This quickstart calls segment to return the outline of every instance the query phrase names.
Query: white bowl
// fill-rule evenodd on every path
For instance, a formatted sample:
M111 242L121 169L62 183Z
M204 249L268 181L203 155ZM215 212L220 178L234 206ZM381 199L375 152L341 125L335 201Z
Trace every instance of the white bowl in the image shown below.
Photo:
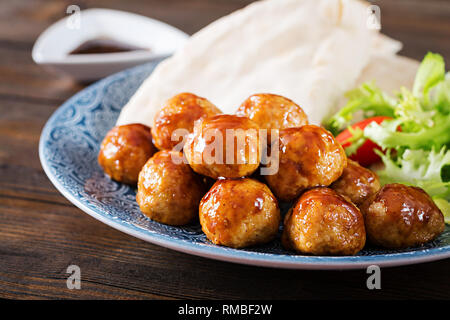
M38 64L70 74L79 81L89 81L98 79L126 68L167 56L172 54L183 45L189 36L185 33L165 23L139 15L122 11L107 9L88 9L79 12L79 28L74 28L74 17L69 16L62 19L52 25L39 36L34 45L32 52L32 58ZM142 48L147 50L112 53L68 55L69 53L83 43L96 38L108 38Z

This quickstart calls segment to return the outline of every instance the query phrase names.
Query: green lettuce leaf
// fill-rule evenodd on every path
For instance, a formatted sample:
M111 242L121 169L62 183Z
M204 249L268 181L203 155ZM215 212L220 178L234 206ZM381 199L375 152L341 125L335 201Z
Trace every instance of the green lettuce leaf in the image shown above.
M435 197L433 197L433 200L439 209L440 209L444 216L445 222L445 223L450 224L450 201L447 201L446 199Z
M376 143L384 149L389 148L399 149L403 148L432 150L433 149L439 149L444 146L448 146L450 139L450 117L446 115L437 114L430 120L432 121L431 126L423 125L419 128L417 124L414 131L404 130L404 126L402 126L406 119L398 118L395 120L387 120L379 124L374 122L368 125L364 130L364 136ZM400 126L403 130L401 131L396 130Z
M428 52L420 65L416 75L415 80L413 87L413 92L414 96L422 100L425 106L429 106L429 90L440 82L444 80L445 76L445 63L443 58L441 55L429 52Z
M434 124L433 117L438 113L434 110L424 110L418 98L413 95L410 91L403 87L402 86L399 96L399 100L397 105L395 109L395 119L401 121L402 129L408 132L413 132L418 131L424 127L428 127L431 128Z
M443 168L450 164L450 151L443 147L439 152L432 150L428 151L421 149L415 150L407 149L402 152L402 154L396 157L392 157L390 151L385 154L377 150L374 151L380 155L386 167L378 172L380 180L383 184L397 182L405 182L409 184L419 183L422 185L429 183L433 184L438 183L445 189L439 189L441 192L432 191L431 195L450 195L450 181L449 177L443 177Z
M346 93L348 100L347 104L337 113L325 122L325 127L335 135L350 125L355 113L358 111L362 111L365 117L376 116L386 116L393 117L394 113L395 99L394 99L386 94L373 83L364 83L359 87Z
M430 92L430 103L433 108L439 112L448 115L450 114L450 73L447 73L444 81L437 84Z

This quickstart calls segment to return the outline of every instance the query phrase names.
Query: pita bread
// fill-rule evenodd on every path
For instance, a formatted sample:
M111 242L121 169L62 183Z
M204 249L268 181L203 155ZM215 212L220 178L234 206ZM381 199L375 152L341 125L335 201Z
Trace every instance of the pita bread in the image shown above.
M390 77L389 87L398 87L396 83L409 81L409 73L392 75L392 66L399 62L406 68L410 66L402 58L394 57L401 47L399 42L380 35L378 31L369 29L366 24L368 3L355 0L264 0L252 4L214 22L191 37L183 48L161 63L139 89L123 109L117 122L118 125L137 122L152 126L154 116L167 99L180 92L191 92L208 99L225 113L233 113L245 98L255 93L271 93L283 95L299 104L307 114L311 123L318 124L333 112L345 92L355 86L359 80L374 77L379 83ZM389 64L385 68L379 64Z
M371 60L367 66L364 69L357 81L356 85L360 85L364 82L375 81L376 85L386 92L391 94L398 91L403 86L408 88L412 88L413 84L420 62L409 58L397 55L375 55Z

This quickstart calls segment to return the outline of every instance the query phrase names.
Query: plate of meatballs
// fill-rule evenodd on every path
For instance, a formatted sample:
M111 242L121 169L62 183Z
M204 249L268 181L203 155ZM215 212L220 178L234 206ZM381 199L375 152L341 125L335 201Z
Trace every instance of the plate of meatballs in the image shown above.
M55 112L44 127L40 142L40 159L46 173L60 192L83 211L114 228L146 241L191 254L231 262L271 267L302 269L341 269L364 268L370 265L391 266L419 263L450 257L450 228L445 225L443 214L427 193L418 187L396 184L381 185L375 172L347 158L343 148L331 133L322 127L311 124L300 106L288 98L269 93L255 93L243 101L234 114L223 114L218 106L194 93L180 92L168 100L157 112L152 127L137 123L116 126L115 122L122 108L144 80L154 70L155 62L121 72L93 84L71 98Z

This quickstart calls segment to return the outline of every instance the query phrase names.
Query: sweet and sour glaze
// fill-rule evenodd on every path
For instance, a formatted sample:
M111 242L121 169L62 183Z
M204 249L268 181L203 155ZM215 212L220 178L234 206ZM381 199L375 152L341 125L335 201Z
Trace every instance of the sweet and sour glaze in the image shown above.
M368 239L373 244L389 248L401 248L415 246L422 244L434 239L444 230L445 226L444 218L442 213L427 193L420 188L408 186L400 184L387 184L380 189L377 193L369 197L361 206L361 211L364 215Z
M315 125L310 125L302 109L289 99L274 94L257 94L249 97L238 109L235 115L224 115L209 101L190 93L181 93L168 100L156 116L152 129L141 124L133 124L115 127L109 131L102 143L98 157L99 163L107 174L117 181L138 185L136 199L143 214L153 220L170 225L185 225L199 218L204 234L215 244L238 248L269 242L276 237L281 219L277 199L288 201L297 199L295 204L285 216L282 243L285 248L307 254L322 255L354 255L364 247L367 238L371 243L389 248L399 248L419 245L434 239L444 230L444 217L432 200L422 189L398 184L387 185L381 188L376 174L347 158L342 147L328 131ZM267 146L271 163L262 163L267 168L279 167L273 175L259 176L256 171ZM267 144L258 129L281 129L278 136L272 136ZM182 140L186 141L182 152L170 150ZM184 129L179 141L173 139L176 129ZM246 177L251 175L261 181ZM163 151L157 152L156 146Z
M149 158L157 151L152 142L152 138L149 127L141 124L130 124L128 125L116 126L109 131L102 142L98 156L98 162L108 176L117 181L133 185L137 183L139 172Z
M348 158L346 167L344 170L340 178L333 183L330 187L338 193L347 197L355 204L359 206L370 196L375 193L380 189L380 183L377 175L372 171L363 167L356 162Z
M236 115L248 117L263 129L267 129L269 134L271 129L281 130L282 129L294 127L300 127L309 123L306 115L302 108L291 100L282 96L273 94L265 94L256 94L251 96L244 101L236 111Z
M139 175L138 188L136 199L142 212L151 219L159 222L171 225L184 225L196 219L198 215L198 207L201 199L207 190L201 177L194 173L185 160L181 152L164 150L156 153L152 158L151 157L142 169Z
M261 159L261 145L258 125L246 117L240 117L233 115L218 115L196 122L193 133L189 134L186 139L186 143L183 150L188 161L193 170L198 173L215 179L220 178L238 178L250 175L259 167Z
M223 180L218 180L210 190L203 198L200 204L199 215L201 225L203 231L210 240L215 244L238 248L269 242L274 239L278 231L280 220L280 212L277 201L268 187L259 181L248 178L243 179Z
M267 182L271 189L277 197L283 200L288 201L295 199L306 189L318 186L328 186L340 177L347 164L347 158L343 148L335 139L330 132L320 127L313 125L307 125L297 128L289 128L280 131L278 147L278 160L274 150L274 144L271 148L271 161L278 161L279 168L275 174L265 176Z
M282 236L282 242L285 248L294 250L304 253L318 255L354 255L364 247L366 239L366 235L363 217L358 208L352 203L331 189L323 187L311 189L300 196L295 205L287 214L284 221L284 230Z
M219 109L208 100L191 93L180 93L168 100L155 116L152 129L152 134L155 146L160 150L173 148L184 139L186 134L176 135L172 136L177 129L181 129L188 133L192 132L195 120L203 119L221 113Z

